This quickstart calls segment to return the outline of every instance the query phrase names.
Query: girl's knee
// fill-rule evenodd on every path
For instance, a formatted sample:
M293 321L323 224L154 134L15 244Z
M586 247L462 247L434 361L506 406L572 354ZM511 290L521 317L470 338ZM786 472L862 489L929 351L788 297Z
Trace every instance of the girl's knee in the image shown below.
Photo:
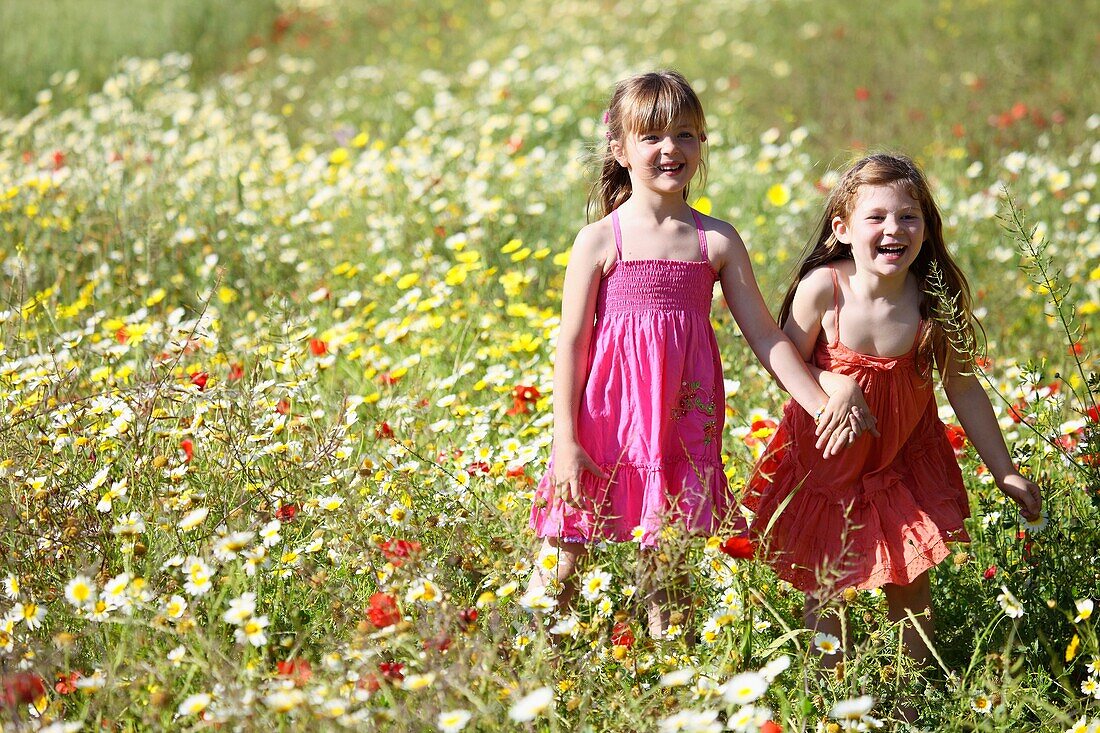
M897 585L891 584L883 587L888 602L891 620L899 620L906 617L908 611L918 615L931 610L931 602L930 583L927 572L922 574L907 585Z
M547 538L538 556L538 564L546 571L556 571L558 578L566 578L573 574L580 559L587 554L587 548L583 543L562 541L555 538Z

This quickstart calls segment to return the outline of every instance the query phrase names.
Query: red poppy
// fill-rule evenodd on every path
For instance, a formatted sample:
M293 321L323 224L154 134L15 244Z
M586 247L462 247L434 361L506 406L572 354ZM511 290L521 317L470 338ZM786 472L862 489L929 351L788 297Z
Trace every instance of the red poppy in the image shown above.
M319 339L311 339L309 344L310 350L315 356L322 356L328 353L328 347L326 341Z
M732 558L737 559L748 559L754 557L754 549L750 540L744 537L736 536L727 539L720 547L721 551Z
M479 461L468 465L465 470L468 474L472 476L478 473L487 474L490 472L490 466L487 462Z
M115 338L118 343L123 344L127 343L129 339L129 335L125 327L120 327L115 334Z
M769 720L762 724L759 730L759 733L782 733L782 728L778 724L771 720Z
M459 613L460 624L462 625L463 629L469 631L475 628L479 614L478 610L475 608L467 608Z
M66 158L65 153L60 150L55 150L52 155L52 160L54 169L57 170L65 166Z
M1078 341L1073 343L1069 350L1069 355L1074 356L1081 356L1084 352L1084 347L1082 343Z
M180 446L184 453L186 462L190 462L193 457L194 449L193 440L186 438L181 441Z
M196 386L201 390L205 390L209 377L207 372L198 371L190 374L189 377L192 384Z
M526 414L530 411L530 407L542 396L536 387L524 385L516 385L513 389L513 407L506 411L508 415Z
M392 563L395 567L399 567L404 563L404 559L419 552L421 548L421 544L416 541L410 541L402 539L390 538L389 539L378 543L381 551L388 561Z
M1070 452L1074 450L1078 444L1078 438L1072 434L1065 435L1061 435L1054 439L1054 442L1064 450Z
M394 436L394 432L387 422L384 421L379 423L375 430L375 437L381 439L392 439Z
M55 691L59 694L64 696L74 692L78 689L76 683L82 676L80 671L75 670L67 674L58 674L57 681L54 686Z
M18 705L34 703L33 702L44 695L46 691L46 687L41 677L32 672L22 671L3 678L0 682L0 706L13 708Z
M869 90L865 87L861 86L855 89L855 99L858 101L865 101L869 100L871 95Z
M393 662L383 662L379 664L379 670L385 679L392 682L398 682L404 679L403 671L404 667L403 663Z
M383 372L379 374L378 379L381 384L388 386L392 386L398 383L401 377L396 377L392 375L388 372Z
M619 621L615 623L612 629L611 636L612 643L617 646L632 647L636 640L635 636L628 622Z
M1016 102L1010 110L1010 114L1013 120L1020 120L1025 118L1028 114L1029 109L1027 105L1021 102Z
M964 451L966 443L966 435L964 429L960 426L949 423L946 427L946 433L948 440L957 456Z
M290 403L286 398L280 399L276 406L276 412L283 415L287 415L290 411Z
M227 378L230 381L237 381L244 377L244 368L242 364L234 362L231 366Z
M367 613L369 619L374 626L381 629L398 623L402 618L394 597L384 592L376 592L371 596Z
M990 565L984 572L982 577L986 580L990 580L996 576L997 570L997 565Z
M1100 406L1094 406L1085 411L1086 418L1091 422L1096 423L1100 423Z
M312 676L312 669L310 664L307 660L299 658L293 658L286 660L277 662L277 671L280 676L284 677L291 678L296 687L302 687Z
M275 518L284 523L288 523L294 520L299 510L298 505L291 503L281 505L275 512Z
M1019 401L1009 407L1008 410L1009 415L1013 422L1018 423L1025 421L1027 408L1027 403L1024 401Z

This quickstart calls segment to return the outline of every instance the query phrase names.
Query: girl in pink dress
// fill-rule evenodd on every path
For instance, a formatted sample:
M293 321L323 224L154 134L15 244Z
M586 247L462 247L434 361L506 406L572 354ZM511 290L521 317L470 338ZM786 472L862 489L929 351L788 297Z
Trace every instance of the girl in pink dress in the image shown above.
M722 469L720 454L725 406L721 363L709 313L715 281L720 282L727 303L753 351L804 408L833 417L858 431L870 425L870 415L860 411L861 397L839 390L829 402L799 354L775 324L761 298L744 244L731 225L693 210L687 203L688 187L700 166L706 124L698 98L683 77L671 71L638 75L617 84L606 118L608 130L602 173L590 201L602 218L580 230L566 272L554 375L554 441L551 462L537 490L530 524L545 542L539 557L552 556L553 563L538 564L527 591L528 605L568 609L574 590L573 571L588 542L636 540L648 548L657 544L663 529L673 521L690 532L714 533L731 521L730 510L735 504ZM647 598L650 632L659 637L668 625L668 588L650 587ZM555 600L546 595L547 585L557 591ZM684 574L657 568L667 577Z
M841 623L829 604L843 588L884 588L892 621L922 614L925 634L932 634L928 570L949 556L948 542L969 540L962 522L970 514L961 474L938 413L931 383L934 366L958 419L1002 491L1019 505L1028 518L1037 518L1042 504L1038 486L1020 474L1011 461L987 395L972 371L972 355L958 351L959 336L974 340L968 284L947 251L939 213L923 173L906 157L874 154L853 164L830 193L820 228L781 307L779 323L801 353L817 367L850 376L858 382L872 411L879 417L879 437L864 436L853 442L836 460L824 466L815 450L815 425L805 412L790 404L749 485L745 504L756 511L751 530L777 574L808 594L805 609L807 627L840 636ZM947 334L930 282L938 270L958 312L956 322L962 333ZM929 651L915 628L907 628L904 637L910 655L923 664Z

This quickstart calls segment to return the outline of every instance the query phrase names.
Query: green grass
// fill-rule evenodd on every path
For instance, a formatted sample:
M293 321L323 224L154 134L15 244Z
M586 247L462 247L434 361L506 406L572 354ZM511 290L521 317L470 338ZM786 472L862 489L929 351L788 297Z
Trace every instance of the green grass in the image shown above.
M191 53L194 72L203 80L241 63L251 43L269 41L279 12L276 0L243 0L234 3L217 0L79 0L7 0L0 4L0 104L0 112L19 115L33 108L37 93L50 85L50 79L74 70L79 72L71 87L81 93L97 90L123 57L158 57L170 52Z
M220 724L245 729L436 730L442 711L469 711L469 730L652 730L672 714L743 713L707 688L787 656L791 661L760 700L787 732L818 727L838 701L869 693L881 718L899 701L919 705L924 726L935 731L1065 730L1096 707L1082 688L1098 648L1095 617L1075 622L1077 601L1100 598L1093 558L1100 543L1095 458L1095 320L1100 309L1094 140L1100 113L1092 5L955 2L556 3L548 7L490 2L307 2L298 5L182 3L125 11L122 4L2 5L4 115L0 123L0 579L20 582L0 587L0 692L14 689L21 669L46 680L45 719L144 731ZM1016 460L1044 484L1051 526L1024 537L970 450L960 458L972 500L971 544L935 570L936 647L945 666L915 671L900 652L881 597L858 593L847 601L856 646L841 676L820 674L801 620L802 599L759 561L732 561L700 540L666 546L686 567L699 602L694 628L713 621L710 643L649 642L639 615L634 547L607 547L588 564L611 572L610 617L593 601L578 604L579 633L557 641L519 603L536 547L526 520L550 445L553 353L565 252L584 219L585 156L605 141L599 120L613 81L650 66L681 67L701 90L712 131L705 203L744 234L766 299L775 303L822 202L821 180L859 145L902 148L920 158L934 182L949 241L975 289L990 342L989 387ZM784 399L716 303L717 334L730 389L723 452L731 481L744 482L753 464L752 416L777 415ZM252 592L268 638L241 643L225 612ZM556 702L528 725L504 722L516 699L548 687ZM83 577L106 603L108 585L125 586L104 608L78 608L67 588ZM403 618L378 629L379 614L380 593L391 595ZM214 568L210 589L195 590L191 557ZM31 712L0 700L0 723L17 727ZM1002 584L1022 602L1024 616L1011 619L998 600ZM614 622L631 624L637 643L612 649ZM663 675L687 668L699 686L661 685ZM279 673L290 658L310 663L308 681ZM1006 187L1026 220L1005 228ZM76 692L52 684L76 672L91 684ZM76 84L47 80L68 67L81 68ZM47 612L39 628L23 620L33 603ZM132 54L160 57L119 67L114 59ZM32 100L43 84L54 90L48 106ZM192 52L188 65L166 50Z

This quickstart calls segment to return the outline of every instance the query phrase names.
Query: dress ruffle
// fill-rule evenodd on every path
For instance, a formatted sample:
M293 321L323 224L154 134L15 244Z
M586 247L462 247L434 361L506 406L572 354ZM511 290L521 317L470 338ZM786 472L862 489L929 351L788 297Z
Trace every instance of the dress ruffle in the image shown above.
M731 515L735 502L720 464L708 459L686 459L657 465L617 464L604 463L600 467L612 477L609 482L587 473L582 476L582 491L587 503L585 508L574 508L556 500L552 486L553 464L539 484L531 514L531 523L539 537L554 537L573 542L618 541L637 541L644 546L653 546L659 541L662 528L679 525L692 534L713 534L724 529L723 519Z
M755 512L751 534L778 575L803 591L812 592L823 587L873 589L889 583L906 585L950 555L949 543L970 541L963 524L970 510L960 471L942 422L938 419L930 385L921 381L907 357L890 360L856 354L839 344L838 353L819 354L818 364L855 377L860 383L873 413L879 416L880 438L865 435L835 458L825 461L815 447L814 422L802 409L790 402L766 454L757 465L743 502Z

